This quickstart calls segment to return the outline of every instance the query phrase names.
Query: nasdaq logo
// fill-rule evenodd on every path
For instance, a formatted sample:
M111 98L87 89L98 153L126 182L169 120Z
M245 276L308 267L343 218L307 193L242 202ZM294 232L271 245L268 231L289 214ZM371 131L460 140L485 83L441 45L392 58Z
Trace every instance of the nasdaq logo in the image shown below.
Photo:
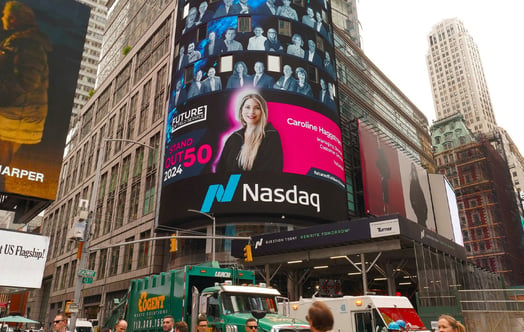
M225 188L223 185L217 184L210 185L207 192L205 197L201 208L201 212L210 212L212 206L216 198L216 202L231 202L239 182L240 174L231 175Z

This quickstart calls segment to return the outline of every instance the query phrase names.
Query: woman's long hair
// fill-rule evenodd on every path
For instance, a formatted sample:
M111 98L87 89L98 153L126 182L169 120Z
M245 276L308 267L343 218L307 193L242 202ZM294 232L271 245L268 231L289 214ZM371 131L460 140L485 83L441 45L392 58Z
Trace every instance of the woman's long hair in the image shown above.
M247 77L247 70L248 72L247 66L244 61L239 61L235 63L233 67L233 76L239 78L240 76L238 72L237 71L237 66L240 65L244 68L242 75L244 79L245 78Z
M465 332L465 328L464 325L463 325L453 317L449 315L444 314L439 317L439 321L440 319L444 319L450 324L454 331L463 332Z
M265 134L264 130L268 119L268 110L266 101L259 93L247 93L238 104L237 115L243 127L246 128L244 135L244 142L237 157L239 167L249 172L252 168L260 146ZM259 103L262 113L261 118L254 130L250 131L247 130L247 125L242 116L242 109L246 101L251 99L253 99Z

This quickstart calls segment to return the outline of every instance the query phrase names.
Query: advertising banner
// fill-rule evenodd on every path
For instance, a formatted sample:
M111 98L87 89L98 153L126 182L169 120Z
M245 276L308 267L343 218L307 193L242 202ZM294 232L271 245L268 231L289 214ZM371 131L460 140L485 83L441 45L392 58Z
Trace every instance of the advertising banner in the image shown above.
M398 153L401 175L403 192L405 204L406 217L411 220L433 231L436 231L436 229L430 191L427 171L414 163L403 154Z
M4 230L0 230L0 265L2 268L2 273L0 273L0 286L12 287L40 288L48 252L49 241L49 237L28 233Z
M304 217L328 221L342 220L346 217L344 162L339 122L333 57L334 53L332 38L329 28L331 19L323 1L302 4L285 2L277 4L272 1L237 1L225 0L220 2L190 1L180 8L175 36L175 56L172 66L171 91L166 130L161 200L158 227L179 226L189 222L195 215L187 209L227 216L262 215Z
M10 1L0 0L0 6L3 16L3 28L0 33L0 192L50 200L55 200L64 148L73 102L90 10L88 6L83 5L75 1L61 0L28 0Z
M365 203L367 213L378 216L397 213L401 215L406 216L401 174L397 150L390 145L379 138L368 126L359 121L359 135Z

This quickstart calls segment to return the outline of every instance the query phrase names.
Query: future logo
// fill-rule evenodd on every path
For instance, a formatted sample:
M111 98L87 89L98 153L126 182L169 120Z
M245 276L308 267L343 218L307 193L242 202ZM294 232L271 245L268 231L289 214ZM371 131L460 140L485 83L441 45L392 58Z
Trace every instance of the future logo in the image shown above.
M338 102L330 5L329 1L317 0L276 4L272 1L258 0L222 0L214 1L190 0L179 3L177 17L168 110L166 120L164 159L158 223L157 228L193 227L196 216L187 209L213 214L218 222L227 222L227 217L248 221L255 216L268 221L317 223L345 220L347 208L342 137L339 125Z

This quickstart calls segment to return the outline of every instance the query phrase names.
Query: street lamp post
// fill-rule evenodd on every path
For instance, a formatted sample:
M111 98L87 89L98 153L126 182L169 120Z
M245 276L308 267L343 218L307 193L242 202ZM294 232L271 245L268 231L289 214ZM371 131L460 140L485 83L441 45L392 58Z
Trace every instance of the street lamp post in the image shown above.
M85 227L83 239L83 245L81 249L81 254L79 263L77 267L76 280L73 303L77 305L80 308L79 304L83 278L80 274L80 271L86 268L89 252L89 244L91 225L94 217L96 201L100 182L100 178L104 155L106 142L111 141L115 141L126 142L135 144L150 148L150 149L155 150L155 148L146 144L132 140L108 138L102 138L101 145L98 158L94 177L94 181L88 206L89 212L85 222ZM72 312L70 323L70 330L75 331L78 312Z
M212 220L212 262L216 261L215 260L215 246L216 226L216 220L214 216L205 212L193 209L189 209L186 211L192 212L203 215L204 216Z

